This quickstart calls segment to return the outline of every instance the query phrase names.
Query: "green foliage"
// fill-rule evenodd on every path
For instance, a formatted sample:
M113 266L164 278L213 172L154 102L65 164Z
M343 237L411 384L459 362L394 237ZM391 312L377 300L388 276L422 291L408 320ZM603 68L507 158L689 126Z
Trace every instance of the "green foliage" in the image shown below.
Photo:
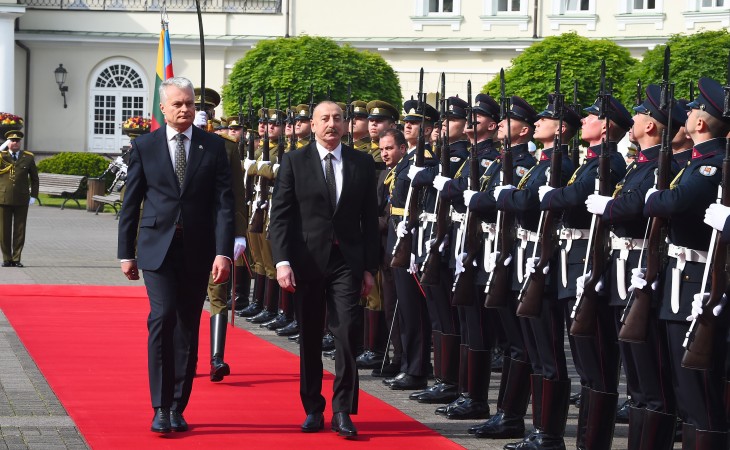
M227 115L238 114L239 96L243 99L244 114L248 106L248 93L253 94L253 108L260 109L262 92L266 93L268 107L275 107L276 92L281 95L280 108L286 110L289 93L293 105L310 102L310 85L313 89L315 102L326 99L329 90L333 101L348 102L348 84L351 83L352 99L368 101L375 99L384 100L400 108L402 95L397 75L382 57L372 52L356 50L348 45L340 46L329 38L303 36L295 38L281 38L261 41L234 65L227 83L223 88L223 109Z
M102 156L94 153L78 152L62 152L43 160L38 163L38 168L39 172L60 174L73 175L80 175L90 177L98 177L105 171L109 164L108 160Z
M698 96L697 82L700 77L709 77L725 85L728 60L728 53L730 49L730 34L725 28L717 31L706 31L688 35L680 34L674 35L666 42L670 49L670 81L675 84L675 98L689 98L690 84L695 85L694 94ZM641 80L643 86L661 83L663 75L663 65L665 45L661 45L645 53L641 62L636 65L628 72L625 82L621 87L621 91L624 96L629 96L633 100L628 104L634 104L637 80Z
M557 63L561 62L561 91L565 96L566 105L573 102L573 81L578 80L578 101L584 107L594 102L599 91L601 59L606 59L606 79L612 81L614 86L623 86L627 71L636 63L627 50L608 40L593 40L579 36L575 31L557 36L548 37L526 49L522 54L512 60L512 66L505 70L506 95L519 95L540 111L547 103L547 94L555 92L555 72ZM483 87L482 92L488 93L498 100L500 92L500 81L498 76ZM625 104L632 98L623 95L614 89L614 95Z

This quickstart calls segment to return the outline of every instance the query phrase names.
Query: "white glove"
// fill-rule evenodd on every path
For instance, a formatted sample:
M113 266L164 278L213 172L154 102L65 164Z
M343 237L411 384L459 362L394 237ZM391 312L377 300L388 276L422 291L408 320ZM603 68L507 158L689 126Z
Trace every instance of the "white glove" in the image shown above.
M508 184L509 185L502 185L495 187L494 191L493 192L493 196L495 200L498 200L501 192L504 190L512 190L516 189L516 187Z
M396 233L397 237L402 238L406 236L409 232L406 228L406 220L401 220L403 221L399 222L396 228ZM409 231L412 233L414 230Z
M30 197L29 201L29 205L32 205L36 203L36 198L32 197Z
M709 299L710 293L706 293L702 294L698 293L693 295L694 299L692 303L692 310L690 315L686 319L687 321L691 321L695 320L698 316L702 314L705 302ZM715 317L719 316L723 309L727 301L727 297L724 293L720 301L720 303L713 308L712 312Z
M407 175L410 180L414 180L413 179L416 175L418 173L424 169L424 167L418 167L412 164L409 168Z
M449 235L447 234L439 245L438 250L439 253L442 253L448 244L449 242ZM428 240L425 246L426 250L430 252L432 247L436 241L436 239L432 239Z
M543 185L538 188L538 192L539 200L542 201L545 195L549 192L554 189L554 188L547 185Z
M439 191L442 191L444 187L447 182L451 181L451 179L450 178L439 175L437 175L434 180L433 183L434 188Z
M648 198L654 193L658 191L657 189L652 187L653 188L648 189L648 190L645 195L645 203L649 202L648 201Z
M205 111L198 111L195 116L193 123L196 127L201 128L205 128L207 125L207 115Z
M597 215L603 215L606 208L607 203L613 199L609 196L604 196L596 194L590 194L585 202L588 212Z
M501 252L497 251L490 253L487 264L489 271L491 271L496 267L497 259L498 259ZM504 262L504 266L508 266L511 262L512 260L512 256L508 255Z
M249 168L257 162L254 160L249 159L245 159L243 162L244 174L248 172Z
M727 219L730 214L730 208L722 205L718 203L712 203L708 208L705 213L704 223L719 231L723 230L725 223Z
M265 210L268 206L268 201L265 201L259 204L259 209Z
M464 251L458 255L455 260L455 275L457 275L464 272L465 270L463 263L467 255Z
M644 268L632 268L631 284L627 291L632 292L636 289L643 289L647 283L645 279L645 275L646 269Z
M259 161L255 164L257 164L257 169L260 170L264 167L272 163L269 161Z
M239 236L234 238L234 260L235 260L239 259L246 249L246 238L241 236Z
M407 267L407 272L410 274L416 274L418 270L418 266L415 262L415 255L411 253L410 258L410 263L408 269Z
M584 290L585 284L591 277L591 271L588 271L585 275L579 276L576 280L576 297L580 298L582 295ZM595 289L597 293L601 294L604 286L603 278L602 276L596 284Z
M1 144L3 145L0 145L0 151L1 151L8 147L11 141L8 139Z
M525 271L527 274L531 274L535 272L535 268L540 260L539 256L534 258L529 258L526 260L526 264ZM542 270L543 274L547 275L549 272L549 264L547 264Z
M468 189L463 192L463 197L465 205L468 207L473 196L478 193L477 191L469 190Z
M274 164L273 167L273 172L276 174L277 173L280 166L280 164Z
M443 252L450 242L450 238L448 233L444 237L444 238L438 248L439 252Z

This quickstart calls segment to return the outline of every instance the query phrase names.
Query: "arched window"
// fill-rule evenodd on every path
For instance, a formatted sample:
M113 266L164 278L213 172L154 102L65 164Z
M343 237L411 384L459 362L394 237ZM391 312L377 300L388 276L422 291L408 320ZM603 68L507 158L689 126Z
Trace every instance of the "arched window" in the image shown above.
M131 61L118 59L106 61L97 68L91 78L90 95L90 127L89 151L105 153L114 153L119 152L121 148L129 144L129 138L122 134L121 124L128 118L134 116L148 117L148 90L146 86L146 79L139 66Z

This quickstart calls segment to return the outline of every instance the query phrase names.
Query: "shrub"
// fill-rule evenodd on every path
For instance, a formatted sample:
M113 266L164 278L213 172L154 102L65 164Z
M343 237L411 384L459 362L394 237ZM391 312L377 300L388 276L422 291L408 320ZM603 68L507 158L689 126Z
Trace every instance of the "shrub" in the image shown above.
M82 152L62 152L43 160L38 163L38 172L71 175L79 175L93 178L102 175L109 165L109 160L98 154ZM107 187L110 185L113 177L107 176L105 180Z

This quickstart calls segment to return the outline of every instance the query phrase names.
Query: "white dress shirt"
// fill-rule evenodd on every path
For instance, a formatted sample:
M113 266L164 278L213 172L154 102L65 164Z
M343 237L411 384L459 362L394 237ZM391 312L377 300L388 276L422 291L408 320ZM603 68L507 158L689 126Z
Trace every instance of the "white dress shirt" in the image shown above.
M343 180L342 169L342 147L340 143L335 149L330 152L317 141L316 145L319 155L323 172L326 180L326 162L325 158L327 154L332 154L332 162L335 178L337 203L339 200L341 193Z
M176 137L179 132L173 128L166 124L166 132L167 142L173 169L174 172L175 168L175 156L177 149L177 142ZM189 128L182 133L187 137L184 140L185 151L186 157L186 161L190 160L189 159L189 155L191 143L192 135L192 124Z

